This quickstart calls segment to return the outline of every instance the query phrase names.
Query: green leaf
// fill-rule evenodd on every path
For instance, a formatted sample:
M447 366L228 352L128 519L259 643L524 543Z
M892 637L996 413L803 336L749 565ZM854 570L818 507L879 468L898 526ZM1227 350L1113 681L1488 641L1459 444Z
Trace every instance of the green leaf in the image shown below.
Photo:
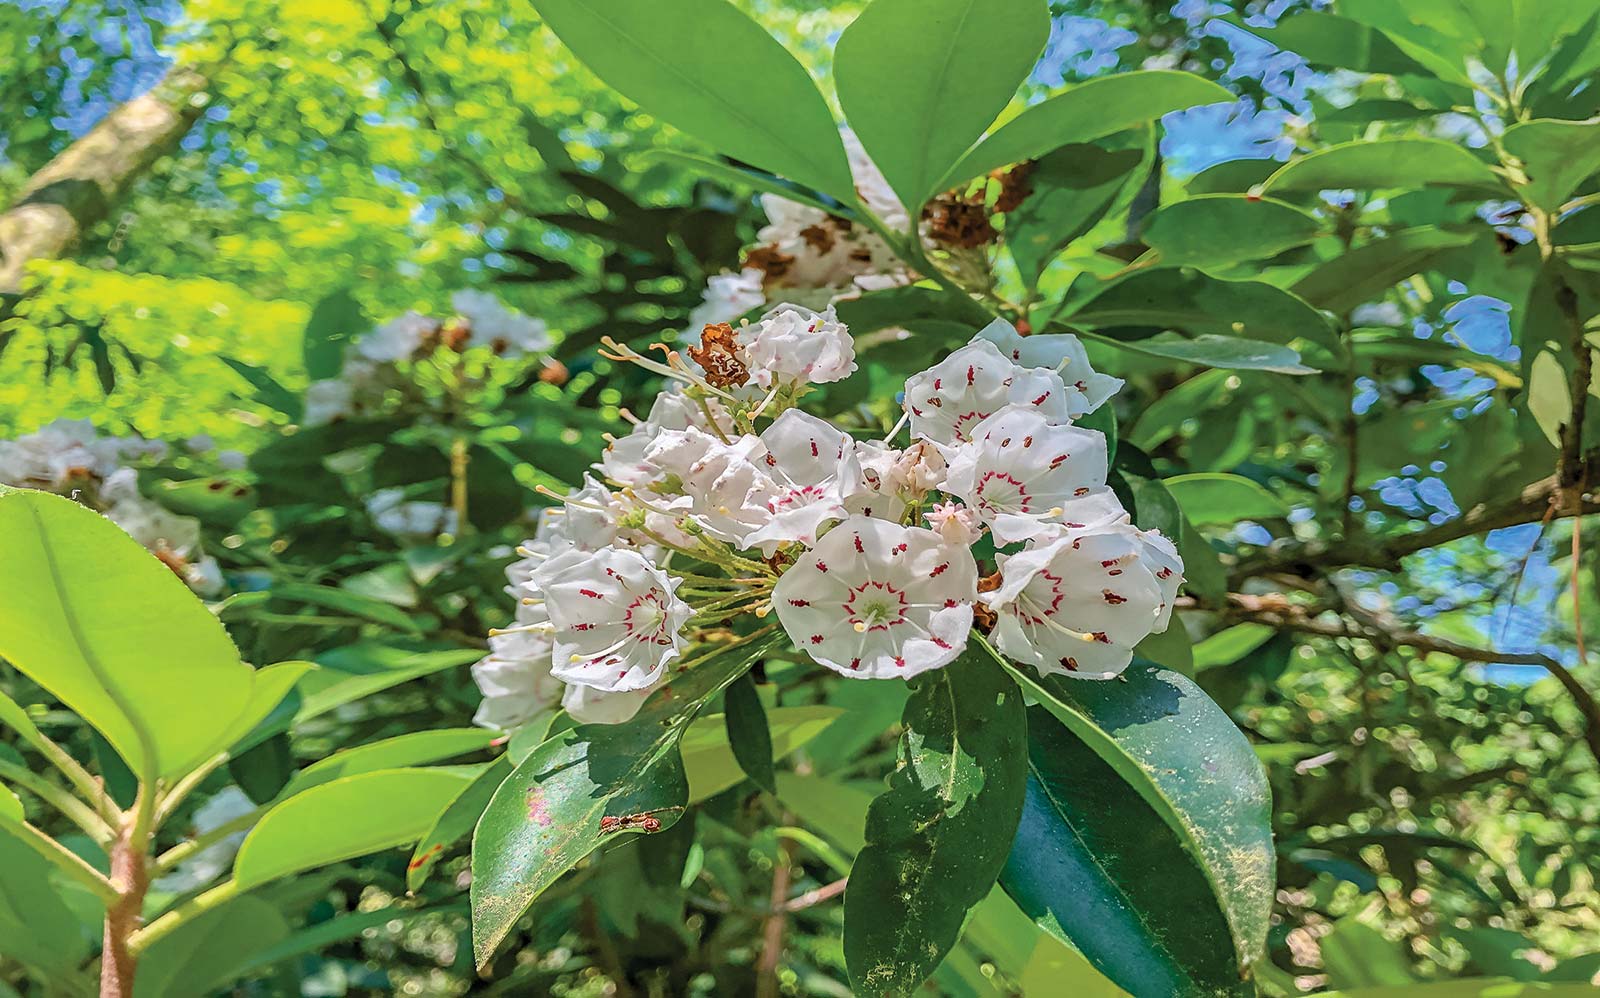
M731 750L741 769L757 786L770 793L776 793L773 741L766 714L753 678L747 673L734 681L724 693L725 709L725 725Z
M1070 306L1062 315L1069 323L1105 329L1172 329L1194 334L1207 333L1284 344L1300 337L1339 356L1342 348L1336 335L1322 314L1298 296L1261 281L1228 281L1188 267L1142 269L1091 292L1089 297Z
M8 727L19 735L26 743L38 749L45 742L45 738L29 716L25 709L3 691L0 691L0 726Z
M1402 943L1385 938L1379 930L1356 920L1355 916L1345 916L1334 923L1332 931L1321 940L1324 966L1328 973L1329 982L1337 986L1371 987L1376 986L1407 986L1417 982L1411 970L1411 961Z
M1229 524L1248 519L1274 519L1286 516L1289 510L1286 504L1257 483L1241 476L1221 473L1197 473L1170 477L1162 480L1190 521L1196 525Z
M438 816L429 830L419 839L407 868L407 890L414 893L421 888L446 850L471 833L499 787L513 772L513 764L509 755L502 755L490 764L461 791Z
M234 371L255 389L254 397L256 401L288 416L291 421L298 422L303 416L304 407L302 400L284 386L264 367L247 363L231 357L219 356L219 360Z
M43 981L66 981L86 956L87 946L77 918L61 899L61 893L52 881L50 862L20 837L22 833L0 825L0 955L30 968Z
M1307 212L1281 201L1234 194L1216 194L1189 198L1158 209L1147 222L1142 237L1145 243L1160 254L1162 264L1220 268L1246 261L1267 259L1285 250L1311 242L1321 232L1321 222Z
M1262 186L1262 192L1342 190L1411 189L1427 186L1463 187L1478 190L1504 191L1504 185L1485 163L1456 142L1430 138L1390 138L1367 141L1363 140L1332 146L1291 161L1279 169Z
M945 176L1009 102L1046 44L1050 29L1049 6L1041 0L874 0L841 35L834 52L834 74L840 102L852 129L914 218L926 200L950 186Z
M412 732L344 750L319 760L296 775L287 788L287 794L292 795L335 780L374 771L415 767L487 749L498 733L480 728L461 728Z
M409 908L387 907L338 915L300 930L272 945L259 948L242 964L232 971L235 977L261 970L303 954L317 953L336 943L357 938L366 932L392 922L405 922L424 916L457 915L466 911L463 905Z
M746 775L736 758L729 742L726 720L722 716L713 714L696 718L686 730L680 742L680 749L689 785L689 799L691 803L707 799L738 784ZM812 706L778 707L766 712L773 748L773 759L782 759L813 741L846 713L838 707L816 705Z
M323 667L302 681L303 704L294 718L295 723L302 723L345 704L386 689L442 670L472 663L482 657L482 650L472 648L420 650L366 640L318 655L318 664Z
M1030 801L1001 885L1038 921L1075 944L1105 974L1133 993L1189 993L1185 987L1156 986L1158 980L1203 979L1218 993L1254 993L1241 979L1263 957L1275 881L1269 791L1264 772L1244 736L1193 682L1179 674L1135 662L1116 684L1037 678L1027 670L1010 667L1013 675L1062 725L1030 724Z
M552 30L597 76L641 107L723 153L853 204L855 198L853 182L837 126L823 98L800 63L762 28L726 0L536 0L534 7Z
M314 380L331 378L338 375L342 366L345 348L370 326L360 304L347 289L340 289L318 301L313 308L303 334L303 360L308 376Z
M1068 144L1041 159L1030 179L1035 192L1006 217L1005 245L1010 250L1026 286L1034 289L1046 267L1062 250L1091 230L1105 216L1126 188L1143 180L1149 169L1139 169L1147 161L1141 149L1125 148L1110 150L1092 144ZM1148 134L1138 136L1148 143Z
M855 860L845 898L844 950L850 977L859 993L910 995L931 975L956 942L968 911L990 892L1003 866L1024 800L1026 723L1020 690L989 655L974 646L948 666L916 677L904 712L899 766L868 812L865 846Z
M395 769L369 772L333 780L287 798L270 809L254 827L241 846L234 865L234 877L240 889L247 890L288 875L413 842L428 831L437 816L472 778L444 769Z
M1211 635L1194 645L1194 663L1196 672L1231 664L1238 661L1270 640L1276 632L1272 627L1264 624L1243 623L1228 628Z
M1315 369L1302 365L1300 355L1290 347L1239 338L1206 334L1190 339L1174 337L1158 337L1127 341L1090 333L1079 334L1086 341L1098 342L1115 349L1217 368L1249 370L1262 370L1298 375L1317 373Z
M270 592L274 597L319 607L412 633L421 633L421 628L411 616L402 610L384 601L345 589L304 583L280 582L273 585Z
M1582 983L1554 984L1519 982L1506 978L1467 978L1449 981L1419 982L1373 987L1359 987L1347 990L1319 992L1316 998L1592 998L1596 989L1585 979Z
M1030 107L1000 127L967 154L937 186L945 190L1001 166L1036 158L1065 144L1087 142L1155 120L1168 113L1199 105L1235 101L1235 95L1217 84L1190 73L1170 70L1131 71L1088 81Z
M601 818L646 814L664 828L674 823L688 803L688 785L677 745L686 727L704 703L749 669L771 646L768 640L749 648L717 654L680 674L652 695L632 720L617 725L583 724L550 738L531 753L497 791L479 823L473 840L472 871L473 938L477 966L484 968L525 911L544 890L606 840L643 831L642 821L602 832Z
M290 927L272 903L246 895L184 921L177 929L153 943L140 959L134 992L135 998L161 998L165 996L210 994L230 981L253 954L263 948L272 947L288 937Z
M652 148L644 151L640 157L647 162L660 162L676 166L735 188L747 187L821 210L830 214L848 217L854 215L850 206L824 201L813 193L797 187L775 176L724 161L668 148Z
M1472 243L1474 235L1423 226L1403 230L1354 248L1317 267L1293 286L1293 291L1312 305L1342 314L1377 298L1394 285L1423 270L1445 251Z
M255 670L243 663L220 623L171 571L109 520L69 500L37 491L0 489L0 563L6 566L7 584L0 588L0 654L99 730L142 778L179 777L256 725L284 696L306 668L302 663Z
M1520 161L1528 182L1517 186L1520 196L1533 205L1552 213L1557 211L1600 166L1600 121L1533 120L1518 123L1507 129L1502 138L1505 149Z
M1264 28L1250 25L1231 17L1224 18L1244 30L1298 55L1314 65L1390 75L1407 74L1426 75L1426 70L1405 54L1383 33L1361 23L1329 12L1303 11L1280 20L1274 28Z
M21 800L10 790L0 784L0 824L6 823L19 824L25 822L25 812Z

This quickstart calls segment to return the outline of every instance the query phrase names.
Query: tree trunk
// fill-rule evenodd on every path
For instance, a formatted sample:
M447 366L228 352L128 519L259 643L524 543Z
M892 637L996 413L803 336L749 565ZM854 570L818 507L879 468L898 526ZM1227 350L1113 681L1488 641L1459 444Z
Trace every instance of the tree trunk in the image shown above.
M0 215L0 293L17 293L25 267L31 260L59 258L92 226L106 218L131 184L180 140L205 108L207 77L189 67L173 67L150 91L120 106L31 177L12 206Z

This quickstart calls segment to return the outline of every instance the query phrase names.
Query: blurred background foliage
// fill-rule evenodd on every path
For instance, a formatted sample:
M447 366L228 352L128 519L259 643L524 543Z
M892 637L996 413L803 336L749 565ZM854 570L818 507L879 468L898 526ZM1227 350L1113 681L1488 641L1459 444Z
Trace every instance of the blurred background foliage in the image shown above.
M231 779L270 797L300 762L401 732L468 725L479 697L465 669L486 630L511 616L500 572L542 499L534 485L568 486L655 386L595 355L601 335L642 344L685 328L710 275L734 268L765 219L753 194L648 155L659 146L708 152L601 85L542 25L532 5L511 0L23 0L0 7L0 204L112 111L178 68L199 74L191 125L174 133L90 219L68 254L35 262L0 320L0 436L17 437L62 417L91 419L101 432L196 444L144 469L146 489L201 522L234 592L219 609L248 661L314 658L334 675L372 677L377 694L269 741L235 763ZM1593 515L1541 521L1547 490L1516 504L1556 469L1557 449L1534 417L1525 329L1533 233L1519 208L1425 187L1393 196L1283 194L1319 216L1318 241L1223 264L1202 241L1194 263L1285 283L1415 226L1460 234L1355 277L1325 270L1322 306L1339 316L1351 363L1310 377L1196 366L1092 343L1095 366L1129 380L1115 407L1121 439L1152 477L1222 471L1261 483L1274 494L1265 509L1183 509L1217 557L1175 640L1145 653L1193 675L1251 737L1272 778L1280 862L1269 994L1485 977L1582 982L1600 973L1600 778L1594 665L1577 651L1600 627ZM242 972L237 994L749 993L778 867L801 899L841 876L886 765L903 694L883 683L822 689L799 683L770 704L775 740L791 747L776 799L753 791L710 726L701 729L697 820L611 850L550 893L493 983L473 977L457 849L409 903L403 855L374 856L274 890L258 923L295 944ZM1486 147L1496 111L1435 66L1340 62L1315 32L1275 37L1266 26L1326 3L1055 0L1052 42L1022 98L1131 68L1182 68L1224 83L1240 98L1165 118L1158 175L1066 251L1039 284L1058 294L1080 270L1108 276L1141 252L1151 208L1207 193L1247 191L1290 155L1357 139L1421 134ZM299 428L313 345L412 310L440 316L460 287L483 288L551 326L553 352L463 382L449 357L376 419ZM997 893L978 913L936 982L948 994L1116 993L1068 950L1049 941ZM792 994L844 994L839 907L822 898L790 912L782 985ZM861 4L738 0L830 89L828 56ZM411 534L386 528L366 499L381 488L448 505L456 448L466 452L465 526ZM1560 38L1588 95L1543 94L1540 115L1580 119L1596 113L1594 24L1578 6ZM859 381L890 385L928 361L924 342L872 354ZM187 483L219 481L249 491L243 503L195 502ZM319 325L314 308L341 291L354 303L344 329ZM1564 219L1572 246L1600 241L1590 206ZM1464 12L1456 50L1493 45ZM3 679L19 703L44 699L9 672ZM83 729L62 739L96 750Z

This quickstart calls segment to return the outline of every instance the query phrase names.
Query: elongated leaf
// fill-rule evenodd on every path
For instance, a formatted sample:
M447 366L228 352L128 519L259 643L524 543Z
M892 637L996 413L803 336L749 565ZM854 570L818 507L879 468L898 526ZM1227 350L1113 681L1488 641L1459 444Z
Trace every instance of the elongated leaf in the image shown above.
M1269 41L1283 49L1300 55L1313 65L1384 74L1426 74L1426 70L1403 53L1381 32L1361 23L1329 12L1303 11L1280 20L1273 28L1257 27L1232 18L1225 18L1243 30Z
M730 743L725 719L717 714L699 716L689 725L679 744L689 785L689 798L691 803L706 799L738 784L746 774L735 757ZM846 712L832 706L779 707L766 712L772 743L772 757L778 760L811 743Z
M1600 121L1584 121L1533 120L1516 124L1506 130L1502 140L1506 150L1519 159L1528 182L1519 186L1520 195L1534 205L1554 213L1576 192L1584 181L1600 169Z
M486 749L497 736L495 732L479 728L463 728L413 732L341 751L318 761L301 772L289 783L288 794L295 794L328 782L372 771L415 767Z
M303 703L293 721L300 723L371 694L444 669L469 664L482 657L482 650L469 648L426 650L418 650L375 642L359 642L319 655L319 664L325 667L308 677L302 684Z
M633 719L619 725L585 724L553 736L532 752L499 788L478 824L473 843L471 896L476 963L485 968L499 946L538 895L608 838L644 831L644 819L602 831L601 818L646 815L664 828L674 823L688 803L688 787L677 745L684 731L702 705L752 666L771 646L764 641L750 647L717 655L682 673L652 695Z
M255 400L287 415L293 421L297 422L302 418L304 409L303 401L274 378L266 368L246 363L234 358L219 356L219 360L234 371L255 389Z
M536 0L534 7L562 41L602 80L647 110L725 154L849 202L855 201L853 182L835 121L806 71L777 41L726 0Z
M957 940L967 912L990 892L1006 858L1024 797L1026 724L1020 690L989 655L972 647L952 664L916 678L904 713L899 767L891 777L889 789L874 801L868 813L865 844L852 867L845 899L845 956L851 979L862 995L910 994L930 976Z
M0 690L0 725L9 728L22 738L27 744L37 747L44 743L44 737L22 706L5 693Z
M302 664L255 670L243 663L220 623L169 569L109 520L67 499L35 491L0 489L0 563L6 566L7 585L0 587L0 654L102 732L135 771L148 777L181 775L258 723L306 670Z
M1426 983L1415 981L1403 984L1345 989L1318 993L1318 998L1592 998L1595 989L1586 979L1581 983L1563 983L1521 982L1501 977L1489 978L1482 977Z
M841 35L835 51L834 72L840 102L852 129L914 218L926 201L942 189L945 176L1012 98L1049 38L1049 7L1041 0L874 0Z
M1137 661L1116 684L1036 678L1029 670L1012 668L1012 673L1068 731L1151 808L1202 873L1231 933L1237 962L1230 976L1235 981L1263 956L1274 887L1274 854L1270 816L1270 793L1264 773L1248 742L1227 716L1190 679ZM1140 861L1149 869L1166 870L1162 863ZM1182 905L1166 905L1172 911L1183 911ZM1145 993L1118 980L1136 994ZM1069 936L1075 927L1062 923Z
M271 588L272 595L288 600L304 603L368 620L411 633L419 633L420 629L414 620L401 609L377 599L344 589L300 583L281 583Z
M1400 281L1427 268L1432 261L1448 250L1472 243L1474 235L1426 227L1403 230L1354 248L1321 265L1294 285L1293 291L1311 304L1339 313L1347 312L1359 305L1377 298Z
M465 911L465 904L424 908L407 908L388 907L339 915L296 932L269 946L258 947L244 963L235 969L235 977L266 968L301 955L318 952L335 943L359 937L367 931L391 922L405 922L426 915L460 914Z
M1036 287L1041 275L1054 257L1096 225L1112 208L1126 189L1141 182L1148 173L1148 160L1139 148L1119 148L1109 150L1090 144L1068 144L1042 158L1030 179L1035 192L1007 216L1005 241L1028 288ZM1149 144L1149 134L1137 133L1126 138Z
M87 948L76 917L61 899L60 893L51 881L49 862L9 828L0 824L0 955L30 968L43 980L66 980L85 956Z
M25 811L19 798L11 791L0 784L0 823L22 824L25 819Z
M833 214L848 217L854 215L850 206L826 202L811 192L788 183L773 175L741 167L731 163L673 149L654 148L645 151L643 159L672 164L733 187L748 187Z
M1072 943L1100 972L1135 995L1252 995L1255 989L1240 979L1226 920L1203 873L1159 815L1104 760L1040 707L1030 710L1026 804L1010 858L1000 880L1012 898L1046 930Z
M1144 242L1159 253L1163 264L1219 268L1244 261L1267 259L1287 249L1311 242L1321 232L1321 223L1309 213L1281 201L1230 194L1217 194L1190 198L1159 209L1147 223L1142 236Z
M289 926L272 903L246 895L198 915L151 945L141 958L134 993L135 998L160 998L164 996L209 994L232 979L240 967L258 950L276 945L289 936Z
M1000 166L1032 159L1067 144L1087 142L1155 120L1168 113L1198 105L1234 101L1236 96L1221 86L1193 74L1170 70L1148 70L1116 74L1082 83L1027 109L1000 127L968 153L939 184L940 189L952 187Z
M765 709L753 679L747 673L731 683L724 695L726 713L724 718L729 745L742 771L759 787L771 793L776 793L773 741Z
M346 288L330 294L316 303L312 310L303 334L303 359L308 375L315 380L335 377L340 371L345 347L366 330L369 325L361 306Z
M234 865L234 877L241 889L249 889L287 875L413 842L428 830L439 813L470 782L471 776L443 769L392 769L364 773L327 782L286 799L265 813L241 846Z
M446 850L470 834L501 784L510 776L514 766L509 755L502 755L489 765L460 792L438 816L431 827L419 840L407 869L407 891L415 892L422 886Z
M1230 524L1247 519L1270 519L1286 516L1289 511L1286 504L1254 481L1237 475L1218 473L1196 473L1167 478L1163 481L1190 521L1196 525Z
M1174 337L1163 337L1126 341L1093 334L1082 334L1083 340L1099 342L1117 349L1217 368L1263 370L1296 375L1315 373L1315 369L1302 364L1300 355L1289 347L1226 336L1204 335L1187 340Z
M1412 189L1429 186L1501 189L1503 185L1486 164L1457 143L1431 138L1395 138L1354 142L1333 146L1289 162L1267 179L1262 188L1263 193L1356 189L1367 190L1394 188Z
M1095 291L1063 316L1073 324L1105 329L1172 329L1195 334L1208 333L1286 344L1299 337L1339 355L1342 347L1325 318L1305 301L1291 293L1260 281L1228 281L1186 267L1158 268L1141 270Z

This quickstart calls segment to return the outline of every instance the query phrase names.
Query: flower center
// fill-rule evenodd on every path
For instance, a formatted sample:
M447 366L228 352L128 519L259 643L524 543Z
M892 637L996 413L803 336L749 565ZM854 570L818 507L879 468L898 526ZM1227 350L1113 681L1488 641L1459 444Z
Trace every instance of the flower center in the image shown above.
M626 632L637 641L658 644L670 644L671 640L667 632L667 615L659 593L653 590L634 599L627 607L623 622Z
M988 512L1017 512L1026 513L1030 511L1030 497L1024 484L1010 474L991 471L984 473L974 489L978 507Z
M909 604L902 591L885 583L867 582L851 589L843 607L851 625L858 631L886 630L905 621L904 612Z

